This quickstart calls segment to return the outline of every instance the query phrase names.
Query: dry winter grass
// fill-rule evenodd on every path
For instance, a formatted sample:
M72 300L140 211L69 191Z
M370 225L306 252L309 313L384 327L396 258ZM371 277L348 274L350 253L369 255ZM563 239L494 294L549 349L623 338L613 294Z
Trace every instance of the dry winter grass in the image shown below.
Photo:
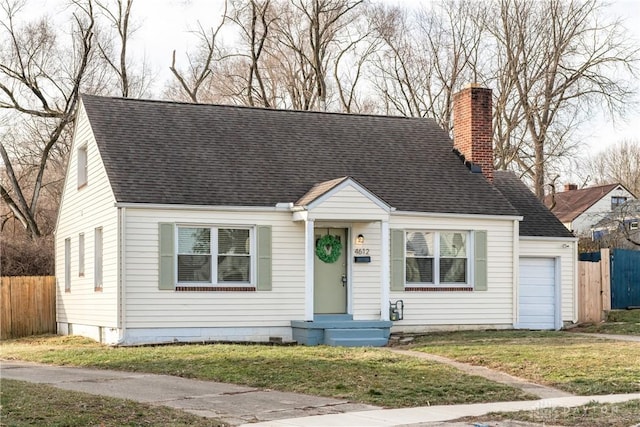
M48 336L6 341L0 346L0 358L25 360L44 363L154 373L240 384L264 388L338 398L388 407L401 407L533 399L534 397L516 389L481 378L469 376L449 366L391 353L385 349L288 346L242 345L214 344L210 345L173 345L149 347L110 348L83 338Z
M431 335L419 338L412 346L414 350L441 355L463 362L483 366L581 395L628 393L640 391L640 343L604 340L562 332L492 331L490 332L463 332Z

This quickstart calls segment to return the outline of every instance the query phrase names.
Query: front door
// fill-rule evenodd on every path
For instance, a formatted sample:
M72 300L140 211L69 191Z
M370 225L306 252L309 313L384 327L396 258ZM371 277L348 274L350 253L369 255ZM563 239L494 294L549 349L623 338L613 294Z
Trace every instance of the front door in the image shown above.
M314 281L314 314L344 314L347 310L347 230L340 228L315 228Z

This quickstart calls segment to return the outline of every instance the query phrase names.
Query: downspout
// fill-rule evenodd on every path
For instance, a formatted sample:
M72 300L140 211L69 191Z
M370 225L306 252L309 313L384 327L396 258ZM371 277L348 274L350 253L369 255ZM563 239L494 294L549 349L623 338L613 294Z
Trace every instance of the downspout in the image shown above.
M517 327L519 315L519 308L518 304L519 294L519 220L515 219L513 222L513 291L513 317L512 322L514 327Z
M573 281L573 323L577 323L579 314L578 311L578 297L579 279L578 244L578 239L576 238L573 243L573 261L574 267L573 276L574 274Z
M120 345L124 343L126 339L126 323L125 312L126 307L125 288L126 290L125 282L126 278L125 267L126 258L125 253L126 246L125 244L126 208L122 207L118 207L118 247L117 251L118 269L118 289L117 302L118 314L117 327L120 331L119 341L115 345Z

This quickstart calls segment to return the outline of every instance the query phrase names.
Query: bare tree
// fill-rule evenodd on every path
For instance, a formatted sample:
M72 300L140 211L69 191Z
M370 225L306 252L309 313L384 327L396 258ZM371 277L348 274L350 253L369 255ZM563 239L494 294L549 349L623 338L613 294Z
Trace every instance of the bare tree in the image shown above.
M279 17L274 23L274 43L270 46L269 54L278 65L284 84L278 85L286 92L281 98L286 107L305 110L328 110L330 101L329 82L331 75L331 65L336 59L339 41L345 36L345 30L363 4L363 0L352 1L332 0L297 0L290 3L282 1L278 3Z
M97 46L108 67L116 76L121 96L126 97L138 97L145 93L150 83L149 69L146 63L143 59L139 69L135 67L128 54L129 42L136 29L131 23L131 13L134 0L95 0L97 7L108 24L108 28L116 31L118 37L113 37L110 33L98 38ZM116 46L116 39L120 46Z
M216 79L206 88L209 95L234 103L256 106L299 109L303 110L314 109L327 110L335 99L336 87L341 108L357 108L357 93L355 89L362 76L365 60L354 58L358 54L368 55L372 52L363 42L364 36L348 26L359 19L356 13L364 1L320 0L233 0L227 18L234 23L240 34L240 40L224 56L216 55ZM210 41L195 62L198 70L204 70L215 47ZM357 64L355 73L346 73L344 64ZM201 71L197 76L211 75Z
M631 87L620 75L624 73L634 73L640 49L626 40L620 21L605 23L602 19L604 6L595 0L579 1L550 0L535 2L520 0L501 0L484 24L493 36L500 68L494 71L500 90L499 97L502 104L498 103L500 125L496 143L499 154L505 156L499 161L500 167L513 167L531 178L536 195L540 198L544 197L546 173L550 163L571 153L571 145L575 144L571 130L597 105L606 105L611 114L616 114L633 93Z
M640 197L640 141L636 139L626 139L609 146L604 150L586 159L583 170L588 174L590 179L596 184L600 184L619 183L623 185L637 197Z
M375 59L377 73L373 80L378 93L387 107L387 112L413 116L434 118L443 129L449 130L451 126L453 94L467 82L477 82L481 80L479 69L483 64L480 54L483 30L476 22L484 15L484 4L462 0L458 1L453 0L431 5L412 14L403 9L379 7L372 13L372 25L378 33L385 47Z
M366 97L358 91L361 81L365 78L368 66L372 57L379 48L381 43L368 26L367 22L355 22L356 26L353 31L347 30L344 40L338 42L337 52L333 66L333 79L340 104L340 110L347 113L358 112L364 112L369 108L366 103ZM370 107L374 100L369 100Z
M43 18L20 26L15 20L21 9L21 2L4 0L0 5L4 17L0 24L2 31L2 42L5 47L0 54L0 108L13 115L16 124L22 124L27 131L16 129L18 136L11 132L5 133L0 144L0 155L4 164L5 175L0 186L0 195L9 208L13 217L18 220L31 237L38 237L42 234L37 219L41 190L46 185L45 176L51 157L59 147L67 142L64 137L74 119L81 85L86 74L90 68L90 61L93 49L94 27L94 13L91 1L73 1L74 10L72 16L72 52L66 51L59 44L53 25ZM18 176L22 172L32 173L33 179ZM27 155L21 150L31 150L31 155Z
M232 7L228 17L239 33L240 39L236 44L233 54L229 54L219 76L221 77L217 88L223 96L227 96L232 102L251 106L274 107L279 106L279 81L277 69L279 65L272 55L275 38L274 30L280 14L280 6L273 0L235 0L231 2Z
M206 29L198 22L198 30L194 32L198 42L198 48L192 53L187 52L186 55L188 65L186 71L180 70L176 64L176 50L173 51L170 69L179 84L179 88L178 92L184 93L192 103L200 101L200 97L203 89L207 89L211 92L212 83L211 80L214 74L213 64L225 58L218 43L218 35L225 23L227 16L227 3L225 0L224 7L224 11L221 21L215 29L213 27ZM212 96L209 92L209 98Z

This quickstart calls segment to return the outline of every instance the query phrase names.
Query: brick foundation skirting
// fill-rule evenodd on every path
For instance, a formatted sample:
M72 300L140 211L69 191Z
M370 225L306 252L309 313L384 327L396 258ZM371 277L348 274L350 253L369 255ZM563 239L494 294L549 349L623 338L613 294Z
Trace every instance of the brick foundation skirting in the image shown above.
M452 292L469 292L474 290L470 287L405 287L404 291L411 292L445 292L443 291Z
M222 291L231 292L251 292L256 291L256 287L210 287L212 286L202 287L179 286L175 288L175 291L180 292L224 292Z

